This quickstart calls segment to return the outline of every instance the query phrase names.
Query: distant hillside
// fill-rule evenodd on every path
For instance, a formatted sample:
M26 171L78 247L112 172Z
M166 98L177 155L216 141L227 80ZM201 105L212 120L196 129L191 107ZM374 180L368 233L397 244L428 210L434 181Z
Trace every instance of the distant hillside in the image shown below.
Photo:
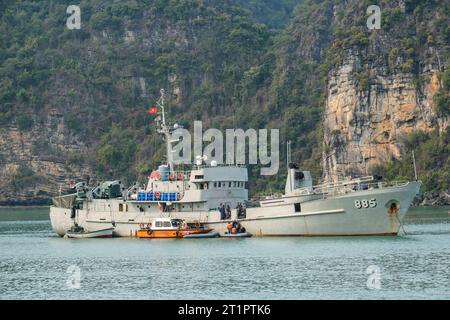
M196 120L202 120L205 127L228 128L280 128L282 153L280 175L267 178L260 177L258 166L250 167L250 189L252 194L282 190L285 177L285 140L292 140L293 159L312 171L316 179L381 172L389 178L412 178L410 151L415 149L420 177L425 182L424 190L437 193L450 190L448 132L450 74L449 69L450 5L443 1L382 1L382 30L370 31L366 27L368 1L349 1L343 2L310 0L218 1L186 0L106 1L81 2L82 30L68 30L65 26L69 1L3 1L0 7L0 203L44 201L71 182L88 177L92 180L117 178L129 183L137 180L144 181L150 170L163 160L164 146L145 110L156 100L160 88L166 88L169 117L188 127Z

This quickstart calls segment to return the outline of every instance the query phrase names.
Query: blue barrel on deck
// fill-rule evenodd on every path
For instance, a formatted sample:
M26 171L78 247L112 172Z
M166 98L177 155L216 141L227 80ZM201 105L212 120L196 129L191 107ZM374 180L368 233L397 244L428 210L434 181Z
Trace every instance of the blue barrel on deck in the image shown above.
M159 173L160 171L161 181L168 181L169 179L169 167L166 165L160 165L158 168Z
M145 192L138 192L137 199L139 201L146 201L146 196Z

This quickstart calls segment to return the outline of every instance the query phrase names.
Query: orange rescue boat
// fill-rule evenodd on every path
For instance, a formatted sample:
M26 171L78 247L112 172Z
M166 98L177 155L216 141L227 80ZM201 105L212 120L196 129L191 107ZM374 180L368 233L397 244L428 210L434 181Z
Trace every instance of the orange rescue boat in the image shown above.
M205 234L210 232L214 229L210 228L206 228L202 226L198 223L186 223L183 219L167 218L157 218L150 223L146 225L141 225L141 226L137 233L137 238L182 238L187 235L200 234Z

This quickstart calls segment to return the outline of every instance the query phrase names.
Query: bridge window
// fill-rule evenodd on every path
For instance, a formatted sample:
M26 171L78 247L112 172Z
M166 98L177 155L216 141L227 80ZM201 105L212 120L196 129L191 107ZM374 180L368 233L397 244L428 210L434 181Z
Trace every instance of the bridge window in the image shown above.
M204 175L195 175L194 179L203 179L204 177Z
M119 211L122 212L123 210L123 205L121 202L119 205Z
M294 203L294 206L295 212L301 212L301 207L300 203Z

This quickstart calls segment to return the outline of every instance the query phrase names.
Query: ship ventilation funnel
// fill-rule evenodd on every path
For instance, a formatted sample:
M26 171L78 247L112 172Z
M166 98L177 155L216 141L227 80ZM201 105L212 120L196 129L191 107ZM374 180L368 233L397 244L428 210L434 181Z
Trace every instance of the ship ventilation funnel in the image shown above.
M294 192L296 189L307 188L312 188L312 180L311 175L309 171L303 171L299 170L297 165L293 164L289 165L287 180L286 181L285 192L286 194Z

